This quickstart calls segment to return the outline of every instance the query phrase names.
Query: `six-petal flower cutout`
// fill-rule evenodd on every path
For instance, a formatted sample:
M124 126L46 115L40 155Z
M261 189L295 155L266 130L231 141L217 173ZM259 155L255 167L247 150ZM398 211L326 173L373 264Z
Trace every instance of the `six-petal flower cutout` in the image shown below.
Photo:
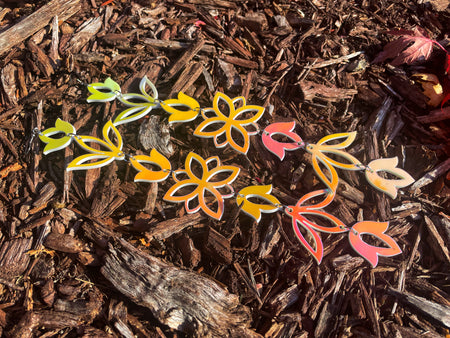
M238 176L240 169L236 167L227 165L221 165L220 159L217 156L211 157L205 160L200 156L190 151L185 161L185 170L177 170L173 172L173 178L176 182L166 193L163 199L170 202L184 202L187 213L193 213L202 209L206 214L215 219L220 220L224 211L224 198L230 198L235 194L231 184ZM216 201L217 206L217 210L210 209L206 201L206 193L208 192L213 195ZM194 161L198 163L202 170L200 177L195 174L192 167ZM218 189L227 187L229 194L221 194ZM184 194L182 190L188 187L194 188L190 193ZM182 174L188 176L188 179L180 180L177 177ZM197 199L198 205L192 206L194 199ZM208 169L215 162L215 167Z
M99 168L109 164L110 163L115 160L125 160L125 155L122 151L123 142L122 137L111 121L108 121L103 128L102 132L104 140L91 136L82 136L78 135L74 138L78 145L91 154L82 155L76 158L68 165L67 169L68 171L75 170L85 170L95 168ZM96 149L86 144L91 142L99 144L108 150ZM109 131L112 131L117 141L115 145L109 136Z
M255 135L258 131L258 127L256 123L262 116L264 112L264 108L256 105L247 105L244 97L237 97L232 99L220 92L217 92L213 100L213 107L202 110L202 114L204 121L198 125L194 132L194 135L206 138L214 137L214 143L217 148L225 147L228 143L234 149L244 154L248 152L250 144L249 135ZM238 144L233 135L233 131L238 133L242 139L242 144ZM252 125L254 130L248 131L244 126ZM253 113L253 117L245 118L246 113ZM210 112L215 113L215 117L207 117ZM225 138L222 142L218 139L225 134ZM223 107L226 110L223 112Z
M60 150L70 145L76 133L75 127L68 122L66 122L58 118L55 123L55 127L49 128L40 133L39 137L41 141L47 144L43 150L44 156L52 152ZM63 136L59 138L55 138L49 137L58 134L63 134Z

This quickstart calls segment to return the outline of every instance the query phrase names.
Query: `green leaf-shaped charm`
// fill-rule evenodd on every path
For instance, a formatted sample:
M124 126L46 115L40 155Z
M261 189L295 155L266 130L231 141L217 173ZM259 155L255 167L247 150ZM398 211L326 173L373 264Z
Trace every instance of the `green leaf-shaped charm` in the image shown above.
M113 101L121 92L120 85L110 78L107 78L104 83L94 83L88 85L88 90L92 95L88 96L87 102L102 102Z
M58 118L55 123L55 127L49 128L43 131L39 136L41 141L47 144L44 149L43 153L46 155L52 152L57 151L63 149L69 145L72 141L72 136L76 134L76 129L69 123L62 120ZM65 136L58 138L53 138L49 137L57 134L61 134Z

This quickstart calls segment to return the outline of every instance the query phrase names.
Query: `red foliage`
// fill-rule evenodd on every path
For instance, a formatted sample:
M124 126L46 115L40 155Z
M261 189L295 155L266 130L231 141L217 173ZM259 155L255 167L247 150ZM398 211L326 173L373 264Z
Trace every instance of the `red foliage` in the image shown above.
M429 38L426 32L421 27L417 27L412 30L407 30L387 31L388 34L401 36L396 40L391 42L384 46L383 51L375 58L374 63L382 62L388 59L394 59L390 62L394 67L404 63L410 64L418 60L427 60L431 54L435 41Z

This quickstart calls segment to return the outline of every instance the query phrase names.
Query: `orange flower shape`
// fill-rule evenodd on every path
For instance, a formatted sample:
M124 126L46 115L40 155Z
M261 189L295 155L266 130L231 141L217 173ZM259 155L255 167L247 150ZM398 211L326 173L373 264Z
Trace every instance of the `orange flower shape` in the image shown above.
M258 127L256 123L262 116L264 112L264 107L253 105L246 105L246 101L244 97L237 97L232 99L220 92L217 92L213 100L213 107L205 109L201 111L202 115L205 120L199 125L194 132L196 136L208 138L214 137L215 147L220 148L224 147L228 144L236 150L244 154L248 152L250 144L249 135L254 135L258 132ZM255 112L252 117L243 119L243 114ZM254 131L249 131L245 128L243 128L248 125L253 125ZM233 131L239 135L240 140L236 140L233 135ZM215 117L207 117L210 112L214 113ZM225 135L225 140L219 140L224 133Z
M224 198L229 198L234 196L234 190L230 184L236 179L239 174L240 169L233 166L221 165L220 159L216 156L211 157L205 160L200 156L190 151L185 161L185 166L186 170L177 170L172 173L173 179L177 182L165 193L164 200L171 202L184 202L187 213L194 213L201 209L208 215L213 218L220 220L223 214L224 208ZM216 212L208 206L206 202L206 193L212 194L215 199L217 206ZM200 166L202 172L200 177L195 174L193 170L193 162ZM179 191L189 187L195 187L192 191L186 194L179 194ZM229 189L229 194L221 194L218 189L225 188ZM188 179L181 180L177 177L181 174L188 175ZM197 199L198 203L196 206L194 199ZM215 162L215 166L211 165Z

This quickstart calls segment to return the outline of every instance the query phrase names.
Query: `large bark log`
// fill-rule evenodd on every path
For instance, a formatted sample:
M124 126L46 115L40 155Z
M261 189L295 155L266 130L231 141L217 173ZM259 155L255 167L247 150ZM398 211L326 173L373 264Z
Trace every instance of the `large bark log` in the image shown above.
M110 245L108 253L105 258L105 264L101 269L102 274L122 293L138 304L149 308L159 321L168 326L194 336L211 337L222 337L226 336L241 337L254 337L259 336L248 328L251 320L248 308L240 304L237 296L229 293L212 280L190 271L183 270L144 253L135 248L124 240L120 240L116 245Z

